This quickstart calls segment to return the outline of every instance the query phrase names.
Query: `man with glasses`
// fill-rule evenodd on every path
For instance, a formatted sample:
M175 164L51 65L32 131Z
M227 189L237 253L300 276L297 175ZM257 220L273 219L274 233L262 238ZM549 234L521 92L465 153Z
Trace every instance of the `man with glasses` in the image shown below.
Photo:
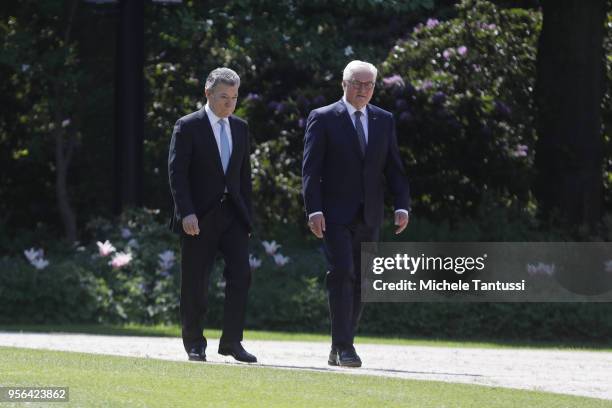
M377 70L372 64L361 61L352 61L344 68L342 86L344 94L341 100L333 104L313 110L309 115L306 128L302 173L303 179L303 192L309 228L315 236L323 239L328 268L326 278L331 324L332 346L328 361L330 365L360 367L362 363L354 348L354 337L363 309L361 298L361 242L378 241L380 228L383 220L384 196L384 179L394 197L396 234L401 233L409 223L410 202L408 185L399 153L392 114L369 103L374 92Z
M224 276L226 281L222 335L219 343L218 354L231 356L239 361L253 363L257 359L241 346L245 318L247 295L251 280L248 250L248 241L252 223L250 149L247 123L234 115L240 83L240 77L230 68L217 68L208 75L205 85L206 106L179 119L174 128L170 145L168 163L169 181L175 207L171 228L181 234L181 289L180 308L183 344L190 360L206 362L207 341L203 334L203 322L207 307L209 278L216 255L220 251L224 258L225 264Z

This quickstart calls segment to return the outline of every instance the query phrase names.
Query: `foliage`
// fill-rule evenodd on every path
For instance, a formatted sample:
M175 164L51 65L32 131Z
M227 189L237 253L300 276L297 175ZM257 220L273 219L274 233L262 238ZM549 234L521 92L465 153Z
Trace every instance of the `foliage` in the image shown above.
M27 1L3 5L0 23L0 70L3 79L0 83L3 108L0 123L0 158L3 168L0 178L0 221L10 233L49 224L56 232L63 218L65 227L70 215L70 207L76 207L77 214L84 209L86 218L103 210L101 203L107 189L103 187L107 176L109 148L108 136L112 134L112 128L103 128L113 121L104 116L106 106L102 96L112 97L112 88L98 85L111 77L104 69L95 72L92 68L107 67L106 62L100 52L109 48L96 43L97 59L94 64L81 45L87 43L84 28L93 29L98 23L89 24L91 16L79 12L79 1L63 2L53 0Z
M178 249L179 240L153 210L128 211L116 220L95 219L88 222L89 243L82 246L70 247L45 243L48 266L40 270L27 263L23 255L0 258L0 323L68 323L91 322L118 323L178 323L180 253ZM361 327L361 333L391 336L429 336L444 338L601 341L612 336L612 315L609 304L535 304L411 303L395 304L375 303L367 305ZM247 327L251 329L315 332L329 331L328 312L324 282L325 262L320 241L312 241L305 247L298 228L283 228L284 237L273 253L289 256L289 264L278 265L258 237L252 239L250 251L257 264L252 266L252 281L247 311ZM513 216L507 209L500 208L494 212L481 214L475 219L464 219L454 225L444 223L437 225L422 219L414 219L405 239L417 241L485 241L500 238L507 241L542 241L563 239L563 235L542 235L535 226ZM224 294L223 263L219 258L210 277L207 327L222 327ZM118 251L132 254L132 259L120 268L111 266ZM102 255L97 241L107 241L115 247L114 252ZM171 250L176 255L172 262L162 263L159 255ZM384 230L392 231L391 225Z
M398 140L411 180L415 205L419 211L436 218L452 220L466 214L474 215L486 196L489 200L509 207L515 205L526 207L533 206L530 193L535 135L533 124L533 104L532 95L535 73L536 42L542 19L538 12L517 9L499 10L490 2L466 0L457 5L457 17L441 23L431 18L425 25L418 25L406 39L398 42L382 66L386 91L382 98L383 104L393 111L397 119Z
M73 323L94 321L99 311L99 303L104 296L103 288L93 273L74 262L69 260L62 260L52 264L44 270L36 270L23 259L3 257L0 261L0 297L2 301L0 305L0 323L21 322L45 323L49 322Z
M253 148L254 186L257 223L265 231L274 222L287 223L303 217L300 174L304 122L310 110L341 98L341 71L349 59L358 58L375 61L381 59L395 40L418 16L415 11L432 5L431 1L390 2L368 1L331 2L323 1L250 1L246 0L215 6L191 3L177 9L155 8L148 11L147 43L151 45L145 68L147 84L145 163L148 205L157 207L168 202L166 190L158 187L166 182L166 162L169 133L178 117L202 107L204 78L215 67L225 65L235 69L241 77L241 100L237 113L249 121Z

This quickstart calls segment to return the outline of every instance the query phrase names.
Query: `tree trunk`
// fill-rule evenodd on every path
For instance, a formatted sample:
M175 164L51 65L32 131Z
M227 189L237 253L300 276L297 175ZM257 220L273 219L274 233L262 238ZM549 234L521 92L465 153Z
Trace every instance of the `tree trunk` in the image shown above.
M56 198L59 211L62 219L67 240L71 243L77 242L77 236L76 215L70 204L67 185L67 172L71 159L74 142L72 138L68 141L69 145L67 155L64 150L64 144L63 131L59 128L56 132Z
M544 0L543 5L543 26L539 41L537 64L536 92L538 141L536 145L536 165L538 176L535 186L542 218L559 216L562 223L571 226L587 225L592 229L600 221L602 204L602 187L603 143L601 131L601 105L604 89L604 59L603 43L606 8L605 0Z
M119 5L120 19L118 28L117 45L115 99L115 121L114 194L114 213L119 214L125 207L142 205L143 153L144 127L144 0L121 0Z
M68 171L76 141L73 135L71 138L70 135L66 141L64 137L66 132L61 126L62 120L66 118L64 110L65 91L57 78L53 84L54 93L56 104L54 108L53 115L57 127L54 132L55 138L56 191L56 197L58 208L64 227L66 238L71 244L77 241L77 235L76 216L74 211L70 204L67 181L68 175ZM69 10L66 27L64 34L64 46L69 48L72 27L74 20L78 3L78 0L73 0L68 4ZM57 76L61 79L61 74Z

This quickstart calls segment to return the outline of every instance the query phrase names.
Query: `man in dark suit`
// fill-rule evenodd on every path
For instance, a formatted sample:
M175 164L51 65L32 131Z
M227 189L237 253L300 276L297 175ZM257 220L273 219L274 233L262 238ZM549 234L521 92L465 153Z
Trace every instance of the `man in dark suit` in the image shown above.
M332 345L328 363L332 365L355 367L361 366L361 361L354 348L354 337L363 308L361 300L361 242L378 241L380 228L383 218L385 180L394 197L396 234L401 233L408 225L410 206L409 191L396 139L394 120L392 114L369 103L373 94L377 72L373 65L362 61L352 61L344 68L342 85L345 94L339 102L311 111L306 128L302 174L304 199L310 229L315 236L324 239L324 247L329 269L326 277L331 323Z
M240 82L239 76L229 68L217 68L210 73L205 84L206 105L201 109L179 119L175 125L170 145L168 163L169 181L175 207L170 228L181 234L181 289L180 308L183 344L190 360L206 361L205 353L207 342L203 334L203 322L206 311L209 280L211 270L218 250L223 255L225 262L224 276L226 281L225 292L223 329L218 351L221 355L230 355L240 362L256 362L256 358L241 346L246 309L247 295L251 280L248 249L248 241L252 224L250 148L247 122L234 115Z

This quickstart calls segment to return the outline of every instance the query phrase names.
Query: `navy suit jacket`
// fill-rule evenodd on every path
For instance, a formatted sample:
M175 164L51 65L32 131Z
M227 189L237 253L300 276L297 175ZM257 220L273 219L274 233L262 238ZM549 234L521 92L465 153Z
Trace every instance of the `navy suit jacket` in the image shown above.
M308 117L304 143L304 152L302 172L303 178L303 193L307 215L322 210L327 223L348 224L353 221L362 205L366 224L377 228L382 224L383 218L385 185L388 186L394 197L394 208L409 210L410 202L408 184L400 157L397 142L393 115L389 112L370 104L367 105L368 126L368 142L365 157L361 154L357 133L345 105L341 100L333 104L313 110Z
M205 216L218 205L226 187L239 215L250 232L252 228L252 220L250 147L247 122L233 115L228 118L232 136L232 150L227 171L224 175L218 148L210 122L204 108L178 119L175 124L169 149L168 166L169 181L174 203L174 212L171 222L171 229L176 232L182 232L182 218L190 214L195 214L200 219Z

